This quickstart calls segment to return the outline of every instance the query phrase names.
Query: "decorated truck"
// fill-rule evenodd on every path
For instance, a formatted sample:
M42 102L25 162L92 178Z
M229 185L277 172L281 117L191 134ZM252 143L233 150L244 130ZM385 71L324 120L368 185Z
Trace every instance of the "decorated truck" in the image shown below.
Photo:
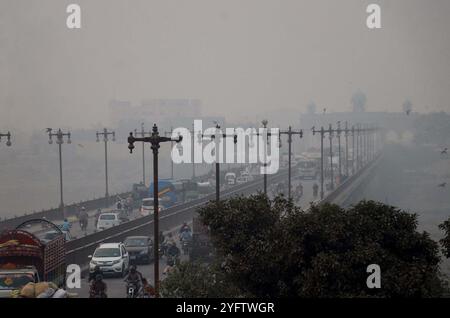
M54 224L45 220L30 220L11 230L7 230L0 234L0 297L9 297L14 290L19 290L28 283L51 282L60 287L64 287L65 283L66 268L65 257L65 237L62 231ZM56 235L50 240L44 238L49 229L53 231L57 231L61 235Z

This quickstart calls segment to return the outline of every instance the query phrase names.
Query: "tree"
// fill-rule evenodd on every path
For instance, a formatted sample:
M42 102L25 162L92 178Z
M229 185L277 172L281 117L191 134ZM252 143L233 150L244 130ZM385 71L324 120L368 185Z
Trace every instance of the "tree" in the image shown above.
M352 97L351 102L353 106L353 112L365 112L365 108L367 100L367 98L365 94L362 91L358 90L358 91L354 93Z
M438 244L432 240L426 232L421 233L417 231L417 216L384 204L371 201L363 201L348 209L343 209L336 205L326 204L311 207L308 211L303 211L293 205L282 197L278 197L271 202L263 193L246 198L238 197L220 202L218 207L215 202L200 208L198 212L204 223L210 228L212 241L226 269L223 278L243 294L258 297L427 297L440 296L443 290L439 267L440 258ZM366 267L371 264L377 264L381 267L382 289L368 289L366 282L368 275Z
M450 258L450 218L438 226L443 231L445 235L443 239L440 240L440 242L443 248L442 253L448 258Z
M226 277L226 272L219 264L215 264L208 266L199 263L189 262L186 262L176 265L174 272L170 273L166 279L161 282L161 294L163 297L176 298L230 298L242 295L242 292L235 286L229 283Z

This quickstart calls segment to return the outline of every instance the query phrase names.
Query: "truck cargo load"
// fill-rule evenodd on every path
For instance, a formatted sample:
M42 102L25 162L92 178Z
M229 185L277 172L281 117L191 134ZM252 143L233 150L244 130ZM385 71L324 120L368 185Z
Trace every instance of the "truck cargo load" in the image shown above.
M18 226L16 229L4 231L0 236L0 275L1 279L0 286L0 291L11 289L7 286L13 286L15 279L27 283L31 280L36 283L44 281L53 283L60 287L65 285L66 266L65 259L65 237L62 231L54 224L45 220L30 220ZM50 228L61 233L49 241L39 237L40 233L44 234ZM14 286L15 288L24 286Z

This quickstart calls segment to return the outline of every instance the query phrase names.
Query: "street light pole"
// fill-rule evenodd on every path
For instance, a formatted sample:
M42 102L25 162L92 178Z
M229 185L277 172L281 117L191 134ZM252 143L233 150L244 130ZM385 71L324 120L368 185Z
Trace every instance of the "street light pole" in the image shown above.
M144 142L142 145L142 166L143 180L142 182L144 186L146 185L145 160L145 151ZM136 136L139 135L143 138L147 136L151 136L151 133L149 132L145 132L144 127L144 123L141 123L141 130L139 133L135 128L135 134Z
M106 207L110 206L109 205L109 191L108 166L108 153L107 146L109 139L108 141L108 136L111 135L112 137L112 141L115 141L115 133L114 131L110 132L105 127L103 131L104 132L96 132L97 142L101 141L98 137L103 136L104 145L105 157L105 197Z
M191 154L192 164L192 180L194 181L196 177L195 166L195 156L194 151L191 151L192 155ZM194 149L193 146L195 141L195 137L194 124L192 124L192 133L191 131L192 137L192 147L190 148Z
M360 133L361 129L360 128L360 124L357 124L356 135L356 171L359 171L360 167Z
M356 174L355 173L355 140L355 127L353 124L351 129L352 135L352 175Z
M346 151L345 158L345 162L346 178L350 177L349 176L348 158L348 134L349 132L348 127L348 123L346 120L345 125L345 145Z
M172 159L171 161L171 178L173 181L174 177L174 164ZM167 132L166 130L165 134L166 138L167 136L171 136L173 132L173 128L172 126L170 132ZM173 149L173 142L171 139L171 149Z
M158 150L160 147L160 143L165 142L172 141L176 141L177 143L182 141L182 136L180 136L176 139L165 137L160 136L156 125L155 123L152 129L152 133L150 137L145 137L137 138L133 137L133 133L130 133L128 139L130 154L133 151L135 142L151 143L151 148L153 152L153 179L154 188L153 186L154 204L154 242L153 246L154 252L154 271L155 297L159 298L159 200L158 193L159 195L158 182Z
M266 170L267 162L266 164L267 158L267 149L268 137L272 136L272 133L268 132L267 133L267 128L268 120L265 119L261 121L264 129L262 134L263 138L264 161L263 168L264 166L264 172L263 176L264 184L263 190L264 188L264 194L267 195L267 177ZM258 136L262 135L258 132L250 134L253 136L254 135Z
M6 134L2 133L0 133L0 140L1 142L1 137L7 137L7 139L6 146L10 147L12 145L11 140L11 133L8 131Z
M268 120L264 119L262 122L263 128L264 128L263 135L264 155L264 165L263 163L264 169L264 176L263 174L264 182L264 193L267 197L267 175L266 171L267 163L266 164L267 158L267 137L268 139L267 128Z
M321 170L320 179L321 187L320 196L322 200L324 197L324 142L323 144L325 131L323 127L323 125L320 130L315 130L315 127L312 127L312 131L314 136L316 133L320 133L321 143Z
M339 183L343 182L342 181L342 166L341 161L342 163L341 156L342 158L341 147L341 123L339 120L337 123L337 132L336 130L338 141L338 154L339 160L338 164L339 174Z
M65 219L65 213L63 197L63 186L62 165L62 145L64 142L64 136L66 136L68 140L67 141L68 144L71 144L71 134L70 132L64 133L63 133L61 129L58 129L56 133L53 133L51 128L48 128L47 131L49 135L49 144L53 143L52 137L56 137L56 143L58 144L59 156L59 161L60 183L60 208L61 214Z
M220 126L217 122L216 125L216 133L212 135L209 136L210 138L215 140L215 150L216 160L215 164L216 184L216 203L218 204L220 201L220 165L219 161L220 161L218 145L219 145L219 138L227 138L231 137L234 138L234 144L238 143L237 142L237 136L236 134L230 135L224 134L220 134ZM203 137L206 135L200 135Z
M333 154L332 145L333 131L331 123L329 126L328 134L329 133L330 151L330 174L331 182L330 187L331 185L331 190L334 190L334 183L333 164Z
M280 131L279 134L284 135L282 134L288 135L288 199L291 200L291 165L292 145L292 135L299 135L301 139L303 136L303 131L301 130L297 131L293 131L291 126L290 125L287 131ZM280 144L279 145L281 149L281 138L280 140Z

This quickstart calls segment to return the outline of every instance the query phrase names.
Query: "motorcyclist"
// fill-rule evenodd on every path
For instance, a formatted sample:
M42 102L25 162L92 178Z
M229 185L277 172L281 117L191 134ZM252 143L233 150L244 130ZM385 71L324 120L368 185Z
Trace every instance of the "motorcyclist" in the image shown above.
M63 223L61 227L62 231L66 231L69 232L71 227L71 225L67 218L65 218Z
M127 284L127 289L129 284L133 284L135 287L135 295L137 295L142 287L142 281L143 277L142 275L137 269L135 265L130 266L130 270L125 280L125 281ZM128 294L128 289L127 292Z
M133 206L134 202L132 201L134 201L132 196L131 194L127 197L126 202L127 210L128 214L131 214L133 210Z
M84 230L87 228L88 223L88 219L89 217L85 207L82 207L80 212L79 219L81 229Z
M299 183L298 187L298 191L300 196L303 196L303 187L302 183Z
M191 228L189 226L186 222L184 222L179 231L180 236L184 231L188 231L191 232Z
M180 256L180 251L175 242L171 242L168 246L167 249L167 253L168 259L175 259Z
M317 183L314 183L313 188L313 196L316 198L318 194L318 189L319 187Z
M191 231L184 230L186 231L181 232L180 237L180 241L183 242L185 241L190 242L192 238L192 234Z
M116 204L117 211L118 210L122 210L122 202L120 201L123 201L119 198Z
M150 298L151 298L155 297L156 293L155 289L154 288L151 284L148 283L147 279L143 278L142 281L144 295Z
M96 276L99 275L103 275L102 271L100 270L100 266L96 265L94 268L94 271L91 273L89 273L89 277L88 282L90 282L95 279Z
M98 208L95 215L95 228L97 227L99 216L100 216L102 212L101 208Z
M166 275L173 271L173 270L175 266L175 262L173 258L169 258L167 261L166 267L164 268L163 273L165 275Z
M105 282L104 282L102 278L103 278L101 274L97 274L90 287L90 298L107 298L107 286Z

